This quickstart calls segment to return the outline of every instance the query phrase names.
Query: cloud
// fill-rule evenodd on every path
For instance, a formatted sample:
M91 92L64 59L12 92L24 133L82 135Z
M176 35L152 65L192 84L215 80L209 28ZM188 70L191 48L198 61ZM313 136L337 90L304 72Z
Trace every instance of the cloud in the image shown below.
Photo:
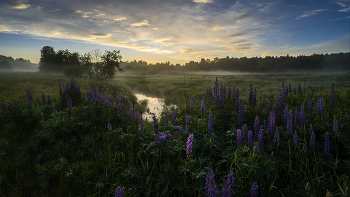
M40 6L36 6L36 8L34 9L38 10L42 10L42 7Z
M0 32L7 32L12 30L8 29L5 25L0 25Z
M229 34L221 37L215 40L216 41L220 41L236 37L238 37L246 34L244 33L235 33L233 34Z
M113 34L109 34L97 32L98 33L92 33L91 35L94 37L103 38L107 38L111 36Z
M21 1L11 1L13 2L9 2L8 5L13 9L26 9L31 5L29 4L25 4Z
M198 3L213 3L213 1L211 0L193 0L193 2Z
M121 18L116 18L113 20L118 21L123 21L127 19L126 17L119 17Z
M140 27L141 26L150 25L148 21L149 20L142 20L142 22L135 23L131 24L131 26L135 26Z
M305 13L301 15L296 18L297 19L301 19L303 18L312 16L320 13L321 12L328 11L328 9L317 9L319 10L309 11L303 12Z
M187 54L194 54L202 52L203 50L191 48L188 48L184 50L184 53Z

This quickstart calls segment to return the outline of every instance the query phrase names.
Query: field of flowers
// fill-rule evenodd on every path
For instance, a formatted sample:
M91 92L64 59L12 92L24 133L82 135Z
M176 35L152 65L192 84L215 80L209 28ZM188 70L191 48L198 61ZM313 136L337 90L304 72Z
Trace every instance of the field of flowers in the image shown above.
M152 121L143 120L139 111L140 106L134 98L128 98L124 95L105 95L96 87L91 85L83 93L78 82L73 80L57 83L58 100L53 101L42 92L40 99L33 97L32 91L27 88L24 102L10 101L0 104L0 196L349 196L350 177L350 134L349 130L350 98L350 88L335 89L333 85L318 92L305 92L300 85L296 86L281 82L278 95L260 96L253 83L243 97L239 85L229 86L217 80L202 95L201 99L191 98L188 104L176 108L164 110L161 117L153 117Z

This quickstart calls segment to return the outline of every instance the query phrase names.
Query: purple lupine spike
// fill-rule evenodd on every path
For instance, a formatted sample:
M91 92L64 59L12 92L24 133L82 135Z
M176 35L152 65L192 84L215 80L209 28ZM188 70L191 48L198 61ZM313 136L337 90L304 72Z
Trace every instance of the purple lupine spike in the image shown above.
M143 134L144 134L144 121L141 116L141 129L140 133Z
M206 167L206 168L208 171L206 179L205 189L205 193L207 197L218 197L217 188L216 184L215 183L215 176L213 172L210 168Z
M242 164L246 164L246 158L243 158L242 163Z
M152 118L153 119L154 127L155 134L156 133L158 133L158 121L156 117L155 116L154 114Z
M249 196L253 197L257 197L258 195L258 188L259 188L256 182L255 181L252 185L251 191L251 195Z
M188 114L186 114L185 123L186 123L186 127L185 134L189 134L189 118Z
M45 96L43 91L42 93L42 98L44 105L45 103Z
M239 110L237 123L238 125L238 127L242 127L243 121L243 115L244 111L243 106L241 103Z
M134 110L134 121L135 125L138 125L138 119L139 113L138 115L138 110L136 107Z
M330 157L330 141L328 132L327 131L325 135L324 148L324 155L328 157L329 155Z
M165 135L166 133L165 137L169 140L173 140L174 138L170 133L166 132Z
M274 156L274 152L272 151L270 155L270 158L273 158Z
M300 116L299 111L298 109L295 109L295 116L294 114L295 120L295 124L298 125L299 125L299 121L300 119L299 114Z
M251 83L250 85L249 98L249 105L252 106L253 94L253 88Z
M287 106L286 105L284 112L282 116L282 120L285 125L287 125L288 114L289 110Z
M285 89L284 85L282 85L280 93L279 102L280 100L280 107L283 109L285 105Z
M217 77L216 80L214 84L214 101L217 105L218 104L219 98L219 84L217 80Z
M256 114L256 117L254 121L254 127L255 133L258 133L259 131L259 124L260 126L259 122L259 118Z
M166 138L162 133L158 132L157 131L158 137L158 139L162 144L164 146L168 145L167 144L167 139Z
M241 147L242 145L242 132L239 130L237 130L237 138L236 143L237 141L237 147Z
M49 95L48 97L48 102L49 106L51 104L51 100Z
M242 135L243 139L248 140L248 129L247 124L244 124L243 127L242 131L243 129L242 133L244 133Z
M201 118L205 117L204 116L205 110L204 112L205 108L205 101L204 96L201 101Z
M172 112L171 123L173 125L175 125L176 117L176 113L174 108Z
M310 137L313 131L312 124L310 124L310 125L309 133Z
M260 152L263 152L264 150L263 134L263 132L264 130L261 126L260 131L258 135L258 147Z
M338 123L334 115L333 129L333 132L337 134L338 134Z
M275 143L279 143L280 139L280 135L278 130L277 127L274 135L274 141Z
M150 149L159 145L160 142L158 141L153 141L148 147L147 149Z
M293 114L292 110L290 110L288 115L287 124L287 134L289 135L293 135L293 126L292 121L293 123L292 119L293 121Z
M315 135L314 131L312 131L310 141L310 146L313 150L314 149L315 143Z
M276 117L274 109L270 114L269 119L268 125L269 127L269 131L270 135L273 135L275 133L276 123L275 125L276 121Z
M300 121L300 125L305 125L306 123L306 117L304 108L304 104L302 104L300 110L299 119Z
M17 101L18 100L15 100L14 105L15 110L18 110L19 104Z
M184 129L180 126L172 126L172 128L178 131L182 132L183 130Z
M335 91L334 87L334 83L332 83L332 86L330 92L330 108L331 110L334 106L334 95Z
M293 141L292 146L297 146L298 144L299 137L298 136L296 130L293 136Z
M317 101L317 112L320 118L322 118L324 115L325 110L324 105L324 100L322 96L320 95L318 100Z
M248 147L251 148L253 147L253 133L250 129L248 132Z
M186 146L186 155L187 159L190 159L191 158L192 148L192 143L194 135L192 134L190 134L187 141Z
M123 191L119 186L117 189L116 187L115 193L115 197L123 197Z
M226 94L226 99L229 100L230 100L231 94L231 90L229 86L227 93Z
M165 114L164 119L165 126L168 126L169 121L168 120L168 114Z
M120 114L122 114L123 108L122 107L122 103L120 103L120 108L119 106L120 112Z
M86 122L85 120L84 127L85 128L87 128L88 124L87 120Z
M221 197L230 197L234 194L232 194L233 190L233 187L235 183L235 178L233 178L233 174L234 175L232 171L230 171L227 176L227 179L225 183L224 181L224 185L222 190Z
M110 122L108 118L108 123L107 128L108 130L112 130L112 127Z
M257 91L255 87L253 95L252 106L255 107L256 103L257 95Z
M212 134L213 130L213 116L212 112L209 113L208 126L208 133L209 135Z

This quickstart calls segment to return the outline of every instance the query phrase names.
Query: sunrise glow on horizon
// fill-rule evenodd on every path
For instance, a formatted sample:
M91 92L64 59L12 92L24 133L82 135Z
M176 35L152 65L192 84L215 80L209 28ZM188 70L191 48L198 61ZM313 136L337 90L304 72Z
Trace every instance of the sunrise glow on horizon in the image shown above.
M349 40L350 0L306 1L263 1L253 0L245 1L199 0L159 1L155 0L139 1L130 0L112 1L41 1L21 0L19 1L4 1L0 3L0 55L28 59L32 62L38 63L40 59L40 49L44 46L51 46L56 50L67 50L84 54L95 49L106 50L119 50L123 61L143 60L149 63L167 62L183 64L190 61L199 61L203 58L212 60L216 57L250 57L310 55L314 53L329 53L350 52Z

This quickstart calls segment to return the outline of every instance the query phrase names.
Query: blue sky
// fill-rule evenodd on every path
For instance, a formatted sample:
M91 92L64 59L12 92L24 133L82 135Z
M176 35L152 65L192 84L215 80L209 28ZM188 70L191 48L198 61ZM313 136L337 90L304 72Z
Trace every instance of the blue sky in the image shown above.
M134 0L102 1L84 0L80 1L70 0L60 0L40 1L22 0L16 1L6 0L0 2L0 54L17 58L22 57L38 64L40 58L40 49L44 46L52 46L55 50L66 49L83 54L95 49L106 50L120 50L123 61L142 60L152 63L169 61L174 64L178 63L183 64L191 60L198 61L203 58L212 60L216 57L255 57L296 55L309 55L315 53L333 53L350 51L349 33L350 21L350 0L302 0L289 1L249 0L244 1L222 0Z

